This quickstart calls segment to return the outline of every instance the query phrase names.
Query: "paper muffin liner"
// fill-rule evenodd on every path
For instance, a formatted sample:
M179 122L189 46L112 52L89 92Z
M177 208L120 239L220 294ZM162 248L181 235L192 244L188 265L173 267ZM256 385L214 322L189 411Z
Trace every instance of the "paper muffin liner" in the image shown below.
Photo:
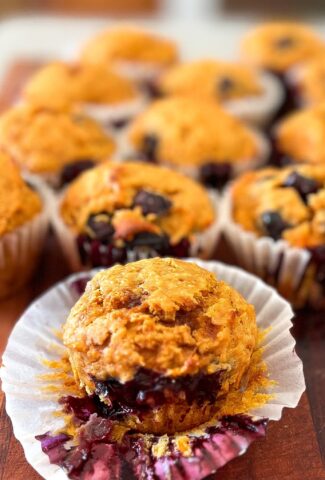
M48 226L48 192L44 184L39 180L34 177L25 175L24 178L37 192L40 196L43 203L42 207L42 211L29 221L11 232L0 237L0 299L10 296L26 284L32 275L37 266L37 262L43 246Z
M60 207L63 195L52 195L50 201L50 213L51 223L60 245L72 271L75 272L88 269L81 261L75 234L64 222L60 213ZM192 235L191 240L190 255L204 259L209 259L212 257L220 237L221 229L221 225L219 219L219 196L214 192L209 192L209 196L213 205L215 213L215 220L206 230Z
M224 108L231 113L245 121L252 123L260 127L264 127L269 123L284 101L285 93L283 87L277 78L273 75L269 73L261 73L260 77L263 94L228 101L224 104Z
M114 63L114 68L122 75L138 83L149 82L155 80L168 66L161 65L153 63L146 62L126 61L119 61Z
M295 307L302 307L309 302L315 307L322 301L323 293L315 281L314 276L315 272L311 263L311 254L307 249L292 247L284 240L275 241L269 237L259 237L253 232L244 230L241 225L234 221L232 213L232 202L231 185L225 193L221 203L220 210L222 213L222 228L227 240L230 244L236 255L239 265L258 276L270 284L276 287L282 295L293 303Z
M160 480L199 480L216 471L230 460L244 453L251 442L265 434L266 419L280 420L283 408L295 408L305 388L302 364L294 350L295 342L290 333L292 313L290 305L271 288L255 277L239 269L216 262L207 262L190 259L200 266L216 274L219 279L225 281L237 290L255 307L258 327L266 332L263 342L263 359L267 365L269 377L275 382L265 390L272 395L269 401L260 408L249 412L246 416L236 420L230 417L222 419L203 434L194 430L189 434L191 439L191 452L187 455L176 455L173 435L168 437L169 454L154 458L138 443L135 447L130 436L127 455L113 450L107 451L108 471L105 478L130 478L121 474L121 464L124 472L133 470L133 479L156 478ZM2 387L6 395L6 409L12 421L14 433L23 446L27 460L44 479L51 480L62 480L67 478L66 473L57 466L49 463L48 457L41 451L41 444L34 436L57 431L65 427L63 418L55 414L59 408L55 395L41 394L45 382L40 380L40 375L48 373L44 360L57 360L66 351L55 332L62 327L70 310L80 295L87 280L98 270L73 275L50 290L28 308L16 325L10 337L1 368ZM55 439L57 446L67 440L61 435ZM49 452L52 446L44 440Z

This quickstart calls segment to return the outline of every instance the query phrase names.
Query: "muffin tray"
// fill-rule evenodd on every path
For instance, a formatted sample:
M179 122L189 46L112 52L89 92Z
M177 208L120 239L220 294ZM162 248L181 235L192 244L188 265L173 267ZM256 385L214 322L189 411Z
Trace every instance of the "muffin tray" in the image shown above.
M325 480L325 431L324 427L325 411L325 377L323 371L325 363L325 323L322 315L304 311L298 315L295 321L294 332L297 342L297 350L304 363L308 394L304 394L297 408L285 411L281 422L271 422L265 439L256 442L244 456L233 461L226 466L214 477L223 480L250 480L254 479L273 480ZM3 56L0 71L3 83L0 95L0 109L4 108L14 101L21 85L34 69L38 62L58 54L53 35L52 40L40 41L49 25L46 21L42 25L37 24L33 35L23 48L13 41L17 26L11 25L0 34L0 52L5 41L11 51ZM54 239L49 235L41 263L34 281L14 298L2 303L0 311L0 356L4 348L6 340L16 320L30 302L43 291L69 274L67 266ZM0 478L4 480L15 479L37 480L41 478L26 462L21 446L14 437L10 421L5 412L4 397L0 391ZM83 30L82 25L76 29L76 37L81 41L104 22L84 23L89 26ZM222 241L216 253L218 260L234 263L234 258ZM220 41L214 53L228 57L233 51L232 44L226 43L227 47L221 52L224 42ZM31 32L32 18L28 28L22 23L22 35L19 40L19 45L23 44L22 37ZM71 56L74 47L72 43L62 52L62 56ZM233 44L241 33L240 27L234 36L231 32ZM199 41L194 54L200 55L201 45ZM186 27L177 36L186 38ZM210 28L204 38L212 38L212 32ZM170 26L167 33L171 33L174 27ZM63 27L68 30L68 21ZM71 38L75 35L72 27ZM19 59L12 63L13 58Z

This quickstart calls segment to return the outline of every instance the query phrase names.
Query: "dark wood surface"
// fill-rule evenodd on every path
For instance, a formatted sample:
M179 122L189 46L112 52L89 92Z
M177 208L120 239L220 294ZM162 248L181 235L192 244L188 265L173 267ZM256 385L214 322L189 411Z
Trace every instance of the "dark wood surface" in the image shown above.
M304 362L307 385L307 394L304 394L298 407L293 410L286 410L280 422L270 422L267 437L252 445L247 454L231 462L221 470L215 478L219 480L325 480L325 317L324 313L314 314L310 312L303 312L298 315L295 321L294 333L297 340L297 350ZM32 299L68 273L67 267L55 240L49 235L42 258L34 279L27 287L14 297L0 304L0 355L2 354L8 335L20 315ZM36 480L41 478L26 462L21 447L13 435L10 421L5 412L5 399L0 391L0 480ZM21 84L36 66L21 62L11 68L1 91L0 108L5 108L17 94ZM223 241L219 246L216 256L220 259L232 263L233 258Z

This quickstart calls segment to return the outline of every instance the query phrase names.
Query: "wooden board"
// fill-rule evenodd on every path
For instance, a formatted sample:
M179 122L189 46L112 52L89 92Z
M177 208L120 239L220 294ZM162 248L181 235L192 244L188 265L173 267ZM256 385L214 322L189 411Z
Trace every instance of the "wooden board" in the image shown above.
M303 359L308 390L295 410L286 410L280 422L271 422L266 438L253 444L248 453L225 466L214 478L222 480L325 480L325 340L325 315L302 312L295 321L294 333L297 340L297 351ZM49 234L40 265L31 284L12 299L0 303L0 355L2 354L7 338L16 321L30 301L51 285L65 276L68 270L55 239ZM5 412L5 399L0 391L0 480L36 480L41 478L26 462L21 447L14 437L10 421ZM1 91L0 108L6 108L16 96L22 83L36 66L27 62L18 62L9 72ZM216 253L216 258L234 264L234 258L222 241Z

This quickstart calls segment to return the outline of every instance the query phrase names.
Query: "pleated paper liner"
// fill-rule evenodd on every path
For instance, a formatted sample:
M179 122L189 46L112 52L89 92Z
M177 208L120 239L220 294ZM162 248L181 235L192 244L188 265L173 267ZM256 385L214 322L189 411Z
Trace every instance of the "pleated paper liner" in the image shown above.
M255 274L274 287L297 308L301 308L308 304L315 308L322 308L324 304L324 295L322 285L316 280L317 268L312 261L312 254L306 249L293 247L283 240L274 241L271 237L259 237L253 232L246 231L239 224L234 221L232 213L232 203L231 186L229 186L224 195L220 208L222 215L222 228L227 240L235 253L240 266Z
M305 387L301 362L294 350L295 342L290 333L292 313L291 307L271 288L255 277L239 269L214 262L192 261L216 274L218 278L230 284L255 306L258 328L267 331L263 340L263 360L266 364L271 382L264 393L272 395L264 405L243 415L235 415L222 418L203 431L193 431L190 435L184 450L184 439L165 436L151 438L149 444L144 442L144 436L125 435L122 442L117 444L108 440L110 427L109 420L100 423L101 418L91 414L85 426L85 435L90 432L102 436L96 444L89 445L80 458L80 448L70 451L75 461L79 454L80 466L84 473L70 473L70 478L91 479L99 478L118 479L200 480L218 469L233 458L244 453L251 442L265 434L267 419L279 420L284 407L295 408ZM60 408L56 396L43 393L44 382L39 382L40 375L48 374L49 370L44 361L58 360L66 352L56 332L62 327L71 308L84 289L86 281L93 275L95 271L76 274L54 287L29 307L15 327L3 358L3 366L1 370L2 386L6 396L6 409L12 421L15 435L23 446L27 460L47 480L67 479L67 473L57 465L51 464L47 455L56 463L71 467L72 459L63 448L69 444L65 435L55 436L55 432L64 430L65 420L56 414ZM90 472L97 473L100 469L104 477L93 476ZM159 447L164 444L164 453L159 456ZM61 391L61 397L70 392Z

